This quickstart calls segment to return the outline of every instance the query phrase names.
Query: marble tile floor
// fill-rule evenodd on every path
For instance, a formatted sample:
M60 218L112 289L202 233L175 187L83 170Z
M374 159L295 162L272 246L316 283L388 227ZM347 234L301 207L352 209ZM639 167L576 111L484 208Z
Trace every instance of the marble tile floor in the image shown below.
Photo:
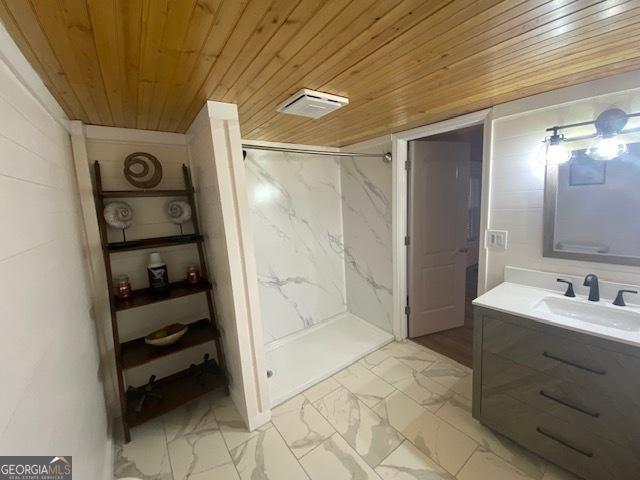
M570 474L550 464L482 426L471 417L471 370L420 345L408 341L391 343L272 410L272 421L253 432L247 432L231 400L220 394L211 394L132 430L132 443L116 448L115 478L136 477L145 480L345 480L578 480Z

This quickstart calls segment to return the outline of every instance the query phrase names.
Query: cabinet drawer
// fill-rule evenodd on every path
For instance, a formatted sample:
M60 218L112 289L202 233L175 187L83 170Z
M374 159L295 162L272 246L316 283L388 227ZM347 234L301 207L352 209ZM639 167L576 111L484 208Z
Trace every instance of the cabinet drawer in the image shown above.
M491 393L482 391L481 421L525 447L564 468L590 480L628 480L639 477L640 461L633 453L608 440L594 435L576 424L561 420L554 416L539 410L506 394Z
M640 399L617 395L607 396L581 384L567 381L546 374L489 352L484 352L482 359L482 389L488 396L506 394L519 400L539 410L550 414L568 422L578 424L595 435L601 436L613 441L635 452L640 454L640 417L631 413L640 411Z
M624 354L572 339L575 334L556 327L544 326L546 331L536 328L529 328L485 314L483 318L482 351L495 354L549 375L559 380L577 383L602 393L606 396L622 395L628 398L640 398L640 357Z

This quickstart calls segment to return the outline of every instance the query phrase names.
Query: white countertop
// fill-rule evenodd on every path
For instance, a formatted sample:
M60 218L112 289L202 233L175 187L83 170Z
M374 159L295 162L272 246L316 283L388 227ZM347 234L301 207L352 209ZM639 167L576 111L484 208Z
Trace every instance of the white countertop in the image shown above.
M534 308L546 297L568 298L556 291L517 283L505 282L474 300L472 304L527 318L541 323L555 326L578 332L597 336L602 338L640 347L640 332L628 331L571 318ZM607 309L623 309L628 312L638 314L640 323L640 307L631 304L625 307L619 307L612 305L610 300L603 299L596 304L600 312L606 313ZM567 299L573 302L579 302L589 305L593 304L583 296L579 295L575 298Z

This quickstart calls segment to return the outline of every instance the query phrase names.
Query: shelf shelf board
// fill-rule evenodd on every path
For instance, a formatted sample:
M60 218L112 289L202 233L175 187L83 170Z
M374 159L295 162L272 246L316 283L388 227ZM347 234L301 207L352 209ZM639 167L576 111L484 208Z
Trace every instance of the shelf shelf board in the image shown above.
M120 198L143 197L165 197L188 196L193 194L193 190L153 190L108 190L99 192L99 195L104 198Z
M176 282L170 284L168 289L164 292L160 293L149 288L134 290L129 298L125 299L115 299L115 306L117 311L125 310L140 307L151 304L170 300L207 291L212 288L210 282L203 278L198 284L190 284L185 281Z
M202 319L188 325L188 329L184 336L177 342L168 346L155 346L146 344L144 338L138 338L121 344L121 360L122 368L126 370L135 367L148 363L152 361L207 342L212 341L216 338L212 324L208 319Z
M127 424L131 427L141 424L151 419L162 415L206 393L225 387L226 381L223 373L219 371L214 375L206 375L205 387L198 384L190 370L186 369L175 374L157 381L154 392L162 396L161 400L150 399L140 412L136 412L137 397L135 393L128 392Z
M125 242L112 242L107 245L107 250L112 253L130 251L144 249L151 249L156 248L199 243L203 241L203 237L200 235L191 234L189 235L180 235L161 237L148 238L136 240L132 240Z

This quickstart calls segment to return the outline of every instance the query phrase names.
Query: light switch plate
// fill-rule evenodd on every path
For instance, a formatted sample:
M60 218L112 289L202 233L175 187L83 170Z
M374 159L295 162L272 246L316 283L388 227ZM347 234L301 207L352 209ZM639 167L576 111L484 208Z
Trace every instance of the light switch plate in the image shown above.
M486 247L493 250L507 250L508 231L498 230L486 230Z

